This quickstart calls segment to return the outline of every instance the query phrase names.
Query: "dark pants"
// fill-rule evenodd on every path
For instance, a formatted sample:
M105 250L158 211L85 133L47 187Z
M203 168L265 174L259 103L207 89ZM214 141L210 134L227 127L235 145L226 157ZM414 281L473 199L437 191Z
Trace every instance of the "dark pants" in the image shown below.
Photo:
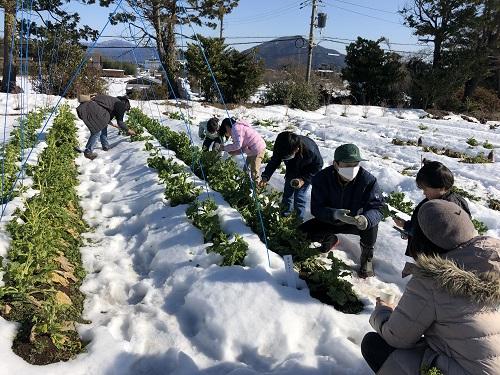
M367 249L371 249L371 254L367 254L368 258L371 259L373 255L373 248L377 239L378 225L367 229L363 231L359 230L356 226L347 224L340 224L336 225L324 222L316 218L314 218L302 224L297 228L306 233L308 239L313 242L319 242L321 243L328 242L329 238L334 234L352 234L360 236L360 242L363 247Z
M299 189L293 188L290 184L291 179L285 179L285 183L283 191L282 203L283 207L283 215L287 216L291 213L293 208L296 211L300 219L303 220L305 213L305 208L307 193L310 184L306 183Z
M205 137L204 141L203 142L202 149L206 151L210 150L211 145L212 146L212 150L216 145L218 145L222 144L222 141L220 137L218 137L214 139L210 139L209 137ZM212 145L213 143L213 147Z
M365 360L372 370L376 373L380 370L384 363L390 355L396 348L389 345L386 342L378 333L374 332L368 332L364 337L361 344L361 352Z

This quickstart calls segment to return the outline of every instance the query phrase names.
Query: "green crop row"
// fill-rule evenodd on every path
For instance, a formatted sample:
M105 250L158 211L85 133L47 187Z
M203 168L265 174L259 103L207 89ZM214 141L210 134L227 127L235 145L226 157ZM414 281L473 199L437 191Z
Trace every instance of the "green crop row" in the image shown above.
M84 297L79 288L85 273L81 265L80 247L83 243L81 233L85 232L87 227L82 218L82 213L75 187L78 183L77 176L77 168L74 162L77 145L75 119L68 106L62 106L46 139L47 146L39 157L37 166L33 170L33 188L39 190L38 194L26 200L23 210L17 209L7 228L12 240L7 254L8 259L2 268L4 285L0 289L0 313L6 319L19 322L20 328L13 345L13 350L28 362L40 365L68 359L81 351L83 345L75 329L75 322L81 322L81 315Z
M18 189L15 189L14 184L19 173L23 149L31 149L35 144L37 140L37 129L41 126L48 109L42 109L41 110L29 112L26 118L19 120L19 124L11 131L9 141L4 147L0 147L0 162L3 164L2 169L3 178L0 182L0 202L5 203L17 195Z
M352 289L352 285L346 280L341 278L351 273L347 266L341 261L334 257L330 257L331 265L326 265L317 258L318 252L310 246L311 244L297 228L299 221L295 214L284 218L281 214L281 193L275 191L269 192L264 189L252 189L252 185L247 173L241 170L232 159L223 160L217 152L202 152L200 148L191 144L188 136L184 133L173 131L147 116L137 109L133 109L129 112L128 125L140 134L146 129L153 136L158 140L161 145L175 152L177 157L189 165L198 177L207 181L211 188L220 193L229 204L239 212L253 231L258 234L262 241L268 244L269 249L281 255L291 254L302 278L306 281L311 291L319 291L314 295L320 300L333 306L342 311L350 313L358 313L364 308Z

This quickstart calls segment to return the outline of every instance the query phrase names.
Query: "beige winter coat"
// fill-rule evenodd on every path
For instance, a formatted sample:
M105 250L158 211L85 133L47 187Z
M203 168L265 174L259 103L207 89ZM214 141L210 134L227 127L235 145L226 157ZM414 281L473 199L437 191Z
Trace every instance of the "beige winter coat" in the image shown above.
M404 293L395 310L380 306L371 315L370 324L385 340L388 344L399 349L391 354L377 374L420 374L422 369L434 366L440 369L443 374L450 375L473 374L500 375L500 240L489 237L477 237L460 247L440 256L419 256L416 264L407 264L406 270L413 275L406 288Z

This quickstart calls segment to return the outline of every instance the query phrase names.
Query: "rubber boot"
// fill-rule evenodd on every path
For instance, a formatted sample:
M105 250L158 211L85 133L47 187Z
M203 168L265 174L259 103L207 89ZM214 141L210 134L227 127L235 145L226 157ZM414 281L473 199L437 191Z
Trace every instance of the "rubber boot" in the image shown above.
M373 266L372 262L373 254L374 247L368 247L362 244L360 244L361 250L360 263L360 267L358 272L358 276L361 278L365 278L374 276Z

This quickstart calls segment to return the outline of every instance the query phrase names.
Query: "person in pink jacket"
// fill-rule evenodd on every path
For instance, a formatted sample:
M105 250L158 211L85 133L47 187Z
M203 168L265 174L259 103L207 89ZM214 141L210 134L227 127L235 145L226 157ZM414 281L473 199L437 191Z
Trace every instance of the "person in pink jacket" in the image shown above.
M219 132L220 135L232 138L233 143L224 146L222 150L227 152L231 155L237 155L243 152L247 155L246 164L250 168L251 176L254 181L258 182L260 178L260 167L265 153L266 145L264 140L256 130L252 128L250 124L241 120L236 120L233 118L225 118L222 122Z

